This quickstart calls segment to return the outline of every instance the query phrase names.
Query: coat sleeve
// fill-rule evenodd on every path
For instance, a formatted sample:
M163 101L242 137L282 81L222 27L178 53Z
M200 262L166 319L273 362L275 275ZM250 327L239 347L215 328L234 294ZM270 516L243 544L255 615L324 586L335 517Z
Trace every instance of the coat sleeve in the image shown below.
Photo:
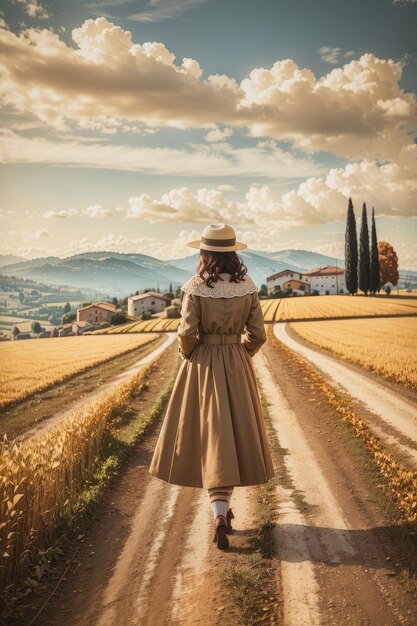
M181 292L181 300L182 304L181 309L181 319L177 330L179 354L184 359L188 359L198 342L198 335L200 320L200 308L197 301L198 297L195 297L191 294L185 292Z
M263 315L259 299L258 293L254 292L252 295L252 301L251 306L245 327L246 331L246 334L242 342L243 345L246 349L251 357L255 355L261 347L266 341L266 335Z

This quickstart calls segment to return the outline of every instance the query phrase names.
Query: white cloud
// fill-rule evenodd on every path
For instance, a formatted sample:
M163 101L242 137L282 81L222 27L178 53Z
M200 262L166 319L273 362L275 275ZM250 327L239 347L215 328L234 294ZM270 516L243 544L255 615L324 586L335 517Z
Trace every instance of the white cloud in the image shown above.
M208 2L205 0L148 0L145 7L142 11L136 13L129 16L129 19L146 23L164 20L174 18L178 16L184 12Z
M336 47L332 48L333 47L322 46L318 51L322 60L331 64L337 64L341 58L342 50L340 47Z
M293 145L308 152L322 149L350 158L374 155L385 158L392 156L404 145L410 144L409 130L415 133L416 113L416 100L414 94L405 94L399 87L398 82L401 76L401 65L391 60L381 60L371 54L365 54L358 60L354 60L340 68L336 68L318 81L310 70L300 70L293 61L289 59L275 63L271 70L261 69L253 70L249 78L242 81L241 86L245 93L244 106L257 107L264 112L264 119L251 123L250 132L255 136L285 137L292 140ZM404 111L400 113L392 111L392 104L398 101L404 102Z
M48 249L36 246L22 246L18 247L2 246L0 249L0 254L11 254L28 259L31 259L43 257L49 254Z
M44 212L43 217L47 219L53 218L57 219L61 219L61 220L69 218L77 213L76 209L69 208L71 209L59 210L51 210Z
M84 213L88 215L91 218L109 218L114 217L114 213L109 209L106 209L101 206L102 205L96 204L95 205L88 207L84 210Z
M232 192L237 192L238 190L238 189L235 185L229 184L221 184L216 187L216 189L219 191Z
M344 58L348 58L354 56L355 52L351 50L345 52L339 47L331 47L323 46L318 49L319 54L321 59L326 62L332 64L337 64Z
M416 3L417 1L417 0L392 0L392 3L395 5L405 6Z
M51 233L47 230L45 229L41 229L29 234L22 238L25 240L33 238L46 238L51 237Z
M219 128L214 129L210 131L205 135L205 139L209 142L218 142L223 140L233 135L233 129L226 127L223 130Z
M216 143L211 145L192 145L186 150L171 148L137 147L129 145L120 145L81 141L69 141L55 142L37 137L28 138L9 131L0 131L0 158L3 163L37 163L133 171L142 171L160 175L199 176L234 176L270 178L298 178L322 173L324 168L308 157L298 158L282 150L277 146L273 149L246 148L234 149L227 144Z
M239 214L237 203L226 200L221 192L213 189L199 189L196 193L186 187L174 189L162 196L161 200L153 200L146 194L129 198L129 208L126 215L126 219L145 219L151 222L167 221L184 222L205 222L210 221L221 222L236 219Z
M158 237L140 237L128 236L112 233L106 235L95 240L84 237L80 239L70 241L67 247L59 250L59 256L68 256L84 252L99 251L113 251L134 252L144 254L161 259L170 259L179 257L183 257L193 252L191 249L186 247L186 242L200 237L200 232L196 230L192 230L180 229L178 234L164 238Z
M166 127L212 129L217 125L245 128L250 135L290 141L297 148L310 152L326 150L348 158L387 158L412 141L408 133L415 134L416 114L415 94L404 92L399 86L402 70L401 63L367 54L333 70L319 79L308 69L299 68L291 59L278 60L271 68L256 68L240 83L226 75L211 75L202 81L199 63L188 57L178 64L173 53L159 42L133 43L131 33L102 18L96 18L71 31L76 48L69 46L50 30L27 29L18 35L5 29L0 30L3 55L0 65L3 77L1 88L4 102L22 113L29 113L59 130L68 131L73 125L113 133L130 125L142 124L151 129Z
M255 242L257 237L265 238L265 232L273 233L277 228L323 224L345 219L348 197L360 208L365 201L370 208L374 206L379 217L415 217L415 199L417 192L417 146L404 150L398 157L397 161L382 164L366 160L330 170L325 178L308 178L296 188L284 193L277 192L269 186L251 186L245 196L245 202L229 201L220 190L203 188L196 191L183 187L171 190L159 199L154 199L145 194L130 198L126 219L143 219L153 223L164 221L187 223L205 223L209 220L218 222L229 221L240 224L242 229L248 229L250 241Z
M41 19L48 19L49 16L47 11L44 6L40 4L37 0L15 0L20 4L24 5L25 12L29 17Z

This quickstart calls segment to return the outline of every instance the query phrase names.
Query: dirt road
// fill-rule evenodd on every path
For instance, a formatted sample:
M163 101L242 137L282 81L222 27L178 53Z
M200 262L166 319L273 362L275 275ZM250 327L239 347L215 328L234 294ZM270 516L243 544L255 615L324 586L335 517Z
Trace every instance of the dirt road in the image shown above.
M331 384L345 392L357 400L361 407L361 412L365 407L374 418L368 420L375 433L389 445L397 449L405 463L412 469L417 469L417 409L415 394L378 377L365 370L331 356L324 351L309 345L288 331L288 323L276 323L273 328L275 336L287 346L306 359L322 372Z
M276 513L271 577L280 601L274 614L266 613L264 623L298 626L329 625L387 626L416 624L417 599L406 591L401 579L401 569L408 557L394 541L387 520L380 510L376 493L359 460L355 457L351 439L324 400L314 392L292 360L268 341L253 361L262 394L267 401L272 424L271 437L277 436L281 452L280 458L275 457L277 470ZM225 571L246 561L250 557L247 539L257 533L259 526L256 505L260 487L236 487L232 499L234 533L230 537L230 549L222 552L212 542L212 517L207 493L201 490L170 485L150 475L148 469L162 420L149 433L145 441L132 452L122 472L110 489L91 526L77 542L78 550L56 593L34 624L72 626L141 625L145 626L186 625L232 625L248 623L240 619L222 582ZM176 364L177 350L174 344L167 351L164 365L167 373ZM160 377L151 382L150 394L158 392Z
M293 486L289 488L278 487L278 495L281 501L278 523L275 530L277 550L281 563L281 580L284 603L283 623L287 625L344 624L378 625L413 624L411 617L417 606L417 601L405 602L397 576L392 576L392 565L402 558L389 543L389 529L378 510L375 497L354 460L348 438L344 436L329 410L319 397L308 393L308 384L289 367L284 373L283 363L274 347L267 346L257 357L256 367L260 386L268 402L272 420L282 447L287 450L285 464ZM308 505L303 513L295 506L291 495L295 490L300 491Z

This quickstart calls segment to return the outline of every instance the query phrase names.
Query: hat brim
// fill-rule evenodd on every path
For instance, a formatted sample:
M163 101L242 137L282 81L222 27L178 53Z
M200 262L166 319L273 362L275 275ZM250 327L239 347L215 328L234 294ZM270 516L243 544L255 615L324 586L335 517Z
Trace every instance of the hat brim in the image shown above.
M188 247L201 249L213 251L234 251L246 249L247 245L241 242L236 242L235 245L223 247L219 246L211 246L207 244L201 243L201 239L189 242L186 244Z

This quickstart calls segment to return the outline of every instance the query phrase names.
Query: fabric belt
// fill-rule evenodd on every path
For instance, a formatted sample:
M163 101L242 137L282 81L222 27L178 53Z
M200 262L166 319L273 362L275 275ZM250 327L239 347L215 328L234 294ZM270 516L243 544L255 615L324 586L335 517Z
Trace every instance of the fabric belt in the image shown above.
M199 342L207 344L222 344L241 343L241 334L212 334L202 333L199 337Z

